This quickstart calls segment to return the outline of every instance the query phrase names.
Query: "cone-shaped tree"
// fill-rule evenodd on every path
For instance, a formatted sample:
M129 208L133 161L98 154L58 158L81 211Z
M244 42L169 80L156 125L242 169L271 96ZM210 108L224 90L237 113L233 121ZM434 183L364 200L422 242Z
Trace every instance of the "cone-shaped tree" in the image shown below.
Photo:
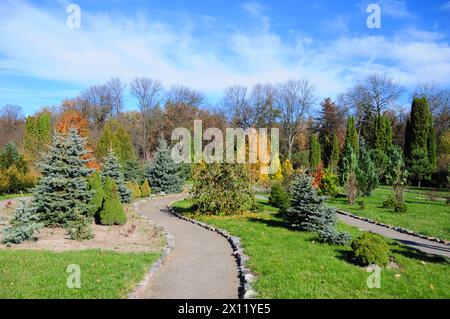
M95 216L102 208L104 203L105 197L106 196L103 188L102 181L100 174L96 172L96 173L89 178L89 189L93 192L93 196L90 203L91 208L90 209L92 216Z
M368 151L366 148L365 143L363 138L360 139L359 156L358 165L356 170L356 174L357 178L359 191L365 196L370 196L372 191L379 185L379 182L375 167L371 159Z
M141 196L144 197L149 197L151 194L151 189L149 185L148 180L145 180L143 184L142 184L140 188L141 192Z
M117 157L111 148L106 159L101 173L103 182L106 182L106 177L110 177L114 181L117 186L119 193L119 197L122 203L130 203L132 199L131 192L127 187L125 183L124 177Z
M283 218L293 226L297 226L302 230L318 232L322 241L335 244L345 244L350 240L350 236L345 233L339 233L335 230L336 220L336 212L334 208L330 207L325 204L326 197L319 196L311 183L311 178L306 175L300 175L295 178L289 190L290 206L283 215Z
M42 176L37 186L34 191L33 198L31 205L40 216L40 220L48 225L58 225L63 226L72 221L76 221L78 215L85 216L89 216L90 212L90 208L89 204L93 193L89 189L87 177L92 172L86 165L88 161L84 159L87 152L85 148L85 139L78 135L76 129L71 129L66 136L58 134L53 138L53 142L44 156L40 166Z
M180 177L181 171L180 165L175 163L171 157L171 153L164 138L160 138L158 148L154 155L153 159L148 166L146 170L146 175L152 189L156 193L164 192L165 193L177 193L182 191L184 182L181 176Z
M119 198L118 188L113 179L108 176L105 179L104 189L106 195L104 204L102 209L99 214L100 220L101 225L122 225L126 223L127 219L124 209L121 202Z
M334 172L336 170L339 162L340 151L340 147L338 138L336 134L333 134L331 149L331 152L329 162L329 166L327 167L331 168Z

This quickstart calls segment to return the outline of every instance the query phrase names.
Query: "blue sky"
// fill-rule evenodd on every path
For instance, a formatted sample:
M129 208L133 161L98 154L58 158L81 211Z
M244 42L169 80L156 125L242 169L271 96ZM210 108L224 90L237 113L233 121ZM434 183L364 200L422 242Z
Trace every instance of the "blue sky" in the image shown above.
M176 84L183 84L204 92L212 103L218 101L225 87L236 84L251 86L259 82L276 82L291 78L309 78L314 84L319 98L336 97L366 74L374 72L386 73L411 91L418 84L433 81L443 86L450 86L450 1L354 0L328 1L324 0L238 1L139 1L100 0L92 1L38 1L0 0L0 104L19 104L28 115L44 105L59 105L62 99L76 96L83 88L105 82L112 77L119 77L126 82L137 76L157 77L167 87ZM381 29L368 29L366 23L367 17L366 8L373 2L381 7ZM81 7L81 29L69 29L66 24L67 15L66 8L72 2ZM135 101L128 97L126 101L128 110L134 108ZM407 104L406 93L402 103Z

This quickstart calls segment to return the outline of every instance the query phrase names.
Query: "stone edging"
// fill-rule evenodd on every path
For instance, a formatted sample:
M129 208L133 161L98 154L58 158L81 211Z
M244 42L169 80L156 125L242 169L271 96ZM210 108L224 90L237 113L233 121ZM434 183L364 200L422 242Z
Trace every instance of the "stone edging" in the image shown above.
M246 254L245 256L241 243L240 238L231 235L226 231L207 224L196 220L185 217L177 213L172 207L168 206L169 212L176 217L180 219L200 226L206 229L217 233L226 238L229 242L233 250L233 254L235 257L238 265L239 271L240 282L239 297L241 299L252 299L256 297L256 291L252 289L251 283L255 281L256 278L247 267L246 264L249 258Z
M338 210L337 209L337 213L360 220L376 225L387 228L392 229L399 232L431 241L447 245L450 245L450 242L436 237L432 237L425 235L403 228L387 224L381 223L377 221L373 220L353 214L344 211Z
M163 227L156 225L146 216L139 214L138 209L140 204L148 201L148 199L144 199L132 204L138 214L143 218L150 224L157 227L165 233L166 244L162 252L160 257L151 265L144 278L133 290L128 296L128 299L137 299L139 293L143 291L147 286L151 278L155 272L159 270L163 263L164 264L173 248L174 248L174 243L175 241L173 236L169 232L165 231Z

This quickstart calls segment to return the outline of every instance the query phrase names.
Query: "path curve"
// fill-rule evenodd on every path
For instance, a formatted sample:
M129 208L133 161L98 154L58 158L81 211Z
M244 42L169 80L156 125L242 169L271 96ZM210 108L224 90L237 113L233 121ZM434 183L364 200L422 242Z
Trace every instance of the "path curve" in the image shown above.
M386 237L399 241L399 242L419 250L425 253L443 256L450 257L450 246L425 239L415 236L402 233L393 229L381 226L358 219L353 217L338 213L337 215L339 220L349 225L357 227L363 230L368 231L379 234Z
M186 198L185 194L151 200L140 204L139 213L145 216L158 225L162 226L168 232L173 235L175 240L174 247L166 261L152 277L147 287L137 294L136 298L145 299L238 299L240 283L238 267L231 247L227 240L218 234L205 229L199 226L179 219L168 212L167 206L172 202Z

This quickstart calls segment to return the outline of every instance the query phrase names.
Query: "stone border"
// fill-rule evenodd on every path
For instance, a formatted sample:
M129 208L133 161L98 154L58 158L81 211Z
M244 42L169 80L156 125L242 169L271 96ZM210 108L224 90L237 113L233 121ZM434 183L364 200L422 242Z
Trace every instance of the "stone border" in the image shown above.
M162 252L160 257L151 265L144 278L133 290L129 295L127 299L137 299L139 294L146 288L150 281L154 273L156 273L159 269L165 262L174 247L175 240L173 236L162 227L153 223L148 217L143 215L138 212L140 203L145 203L149 201L149 199L143 199L132 204L137 214L146 220L150 224L157 227L159 229L165 234L166 244Z
M407 234L413 236L431 241L447 245L450 245L450 241L448 241L435 237L433 237L425 235L403 228L387 224L381 223L377 221L360 216L354 214L339 210L337 210L337 213L363 221L379 226L387 228L392 229L401 233Z
M226 231L207 224L193 219L188 218L177 213L175 209L168 205L169 212L176 217L182 220L198 225L203 228L217 233L226 238L230 244L233 250L233 254L235 257L238 265L240 281L239 296L240 299L251 299L255 298L257 294L255 290L252 289L251 283L255 281L256 278L251 272L246 265L249 258L248 256L244 254L244 249L242 248L240 238L231 235Z

